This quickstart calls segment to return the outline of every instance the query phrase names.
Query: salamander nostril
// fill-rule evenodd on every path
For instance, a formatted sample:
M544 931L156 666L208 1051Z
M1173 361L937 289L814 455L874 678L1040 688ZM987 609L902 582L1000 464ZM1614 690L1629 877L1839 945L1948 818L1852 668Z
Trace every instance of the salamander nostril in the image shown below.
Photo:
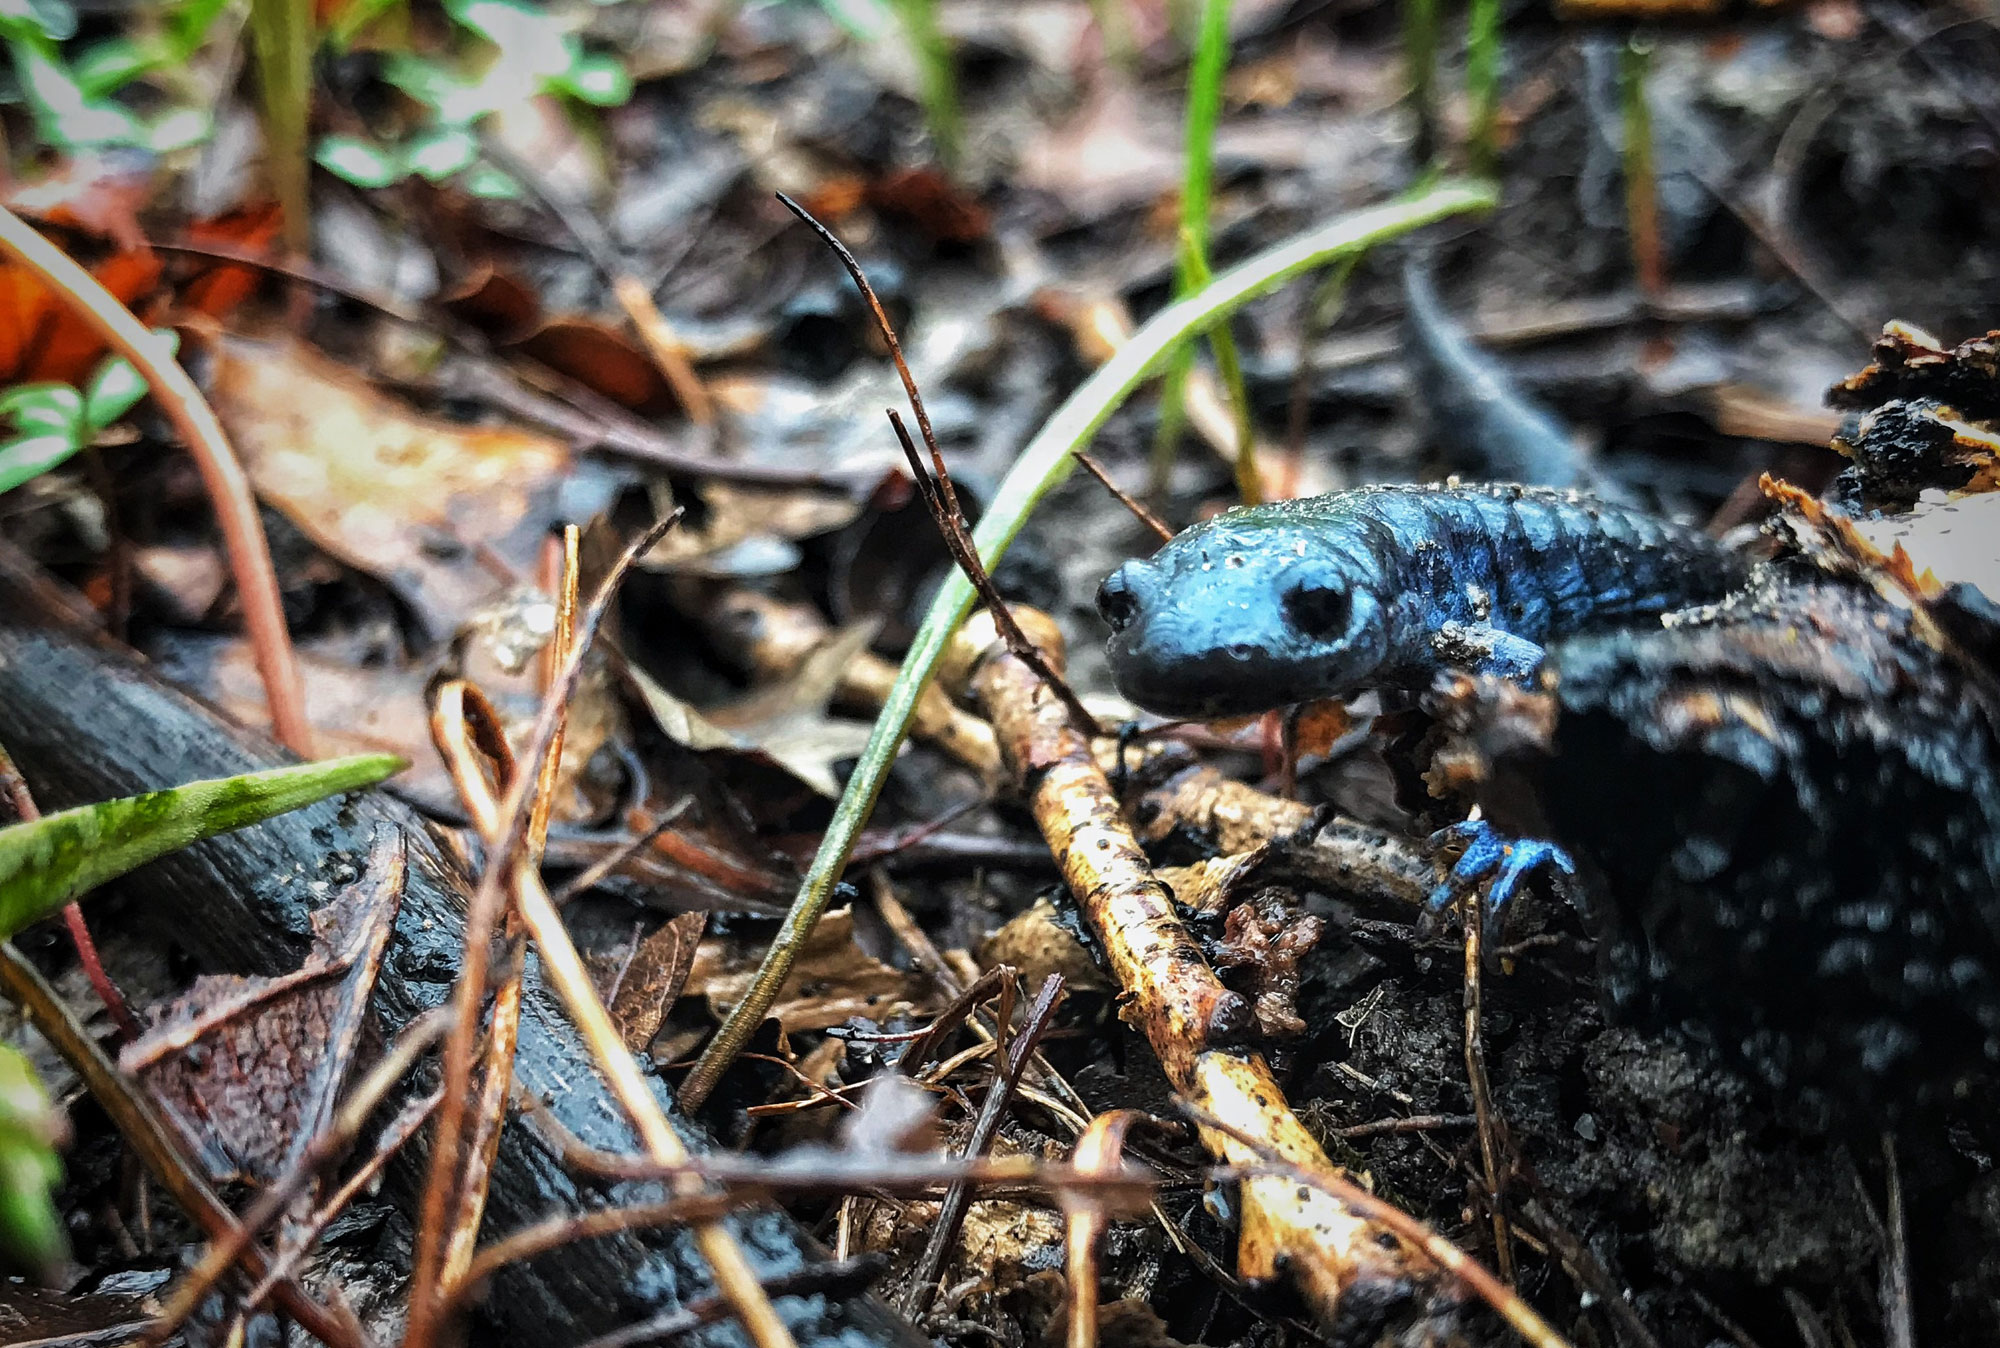
M1346 590L1317 581L1306 581L1295 586L1284 595L1283 605L1287 621L1295 631L1311 640L1330 640L1345 634L1351 607L1350 597Z
M1106 578L1100 585L1096 598L1099 613L1115 632L1124 632L1139 616L1141 604L1126 568L1121 567Z

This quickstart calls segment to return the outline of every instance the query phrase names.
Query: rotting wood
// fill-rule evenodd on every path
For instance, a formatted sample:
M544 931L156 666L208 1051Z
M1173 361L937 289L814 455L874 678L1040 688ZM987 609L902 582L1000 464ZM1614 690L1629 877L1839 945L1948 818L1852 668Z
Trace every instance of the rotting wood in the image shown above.
M395 937L379 978L374 1008L387 1035L447 999L462 945L468 882L441 838L407 806L377 790L311 807L161 860L120 882L128 918L190 954L205 968L277 974L297 965L315 882L328 867L365 856L377 822L393 823L409 838L409 873ZM8 624L48 618L30 596L0 575L0 741L8 742L38 798L53 808L126 793L193 776L216 776L276 765L284 756L262 736L230 726L117 649L61 633ZM714 1286L689 1231L627 1232L565 1246L494 1278L485 1315L507 1341L565 1343L695 1302ZM538 962L529 962L515 1076L570 1132L603 1149L632 1151L635 1141L584 1047L545 987ZM504 1129L491 1175L489 1230L511 1230L604 1201L632 1203L658 1195L658 1186L579 1183L535 1128L516 1120ZM801 1348L917 1348L923 1341L878 1299L790 1299L779 1308ZM763 1277L789 1273L826 1257L816 1244L781 1212L736 1210L728 1220ZM387 1194L408 1212L425 1157L415 1148L390 1166ZM695 1125L669 1114L692 1150L711 1146ZM425 1090L436 1074L427 1069L411 1085Z
M1187 932L1083 736L1070 725L1065 710L1028 668L999 645L992 623L982 614L965 625L947 659L942 676L950 687L967 687L994 723L1004 755L1028 795L1033 814L1104 949L1123 992L1123 1016L1144 1033L1174 1086L1196 1106L1306 1169L1336 1170L1295 1115L1262 1057L1234 1046L1251 1024L1249 1000L1223 985ZM1448 1303L1456 1291L1438 1284L1435 1267L1395 1235L1324 1192L1278 1176L1244 1181L1239 1269L1247 1278L1263 1280L1285 1271L1325 1323L1335 1324L1343 1303L1353 1302L1368 1316L1411 1300ZM1045 615L1017 608L1017 617L1060 668L1062 641ZM1221 1130L1202 1128L1203 1141L1218 1158L1236 1165L1258 1159L1250 1148Z

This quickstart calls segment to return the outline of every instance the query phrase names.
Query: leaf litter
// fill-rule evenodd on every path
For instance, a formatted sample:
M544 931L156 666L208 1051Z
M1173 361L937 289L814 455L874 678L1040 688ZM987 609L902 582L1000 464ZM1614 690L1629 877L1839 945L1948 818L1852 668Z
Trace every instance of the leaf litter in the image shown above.
M896 41L854 42L860 6L714 10L625 2L562 16L592 58L624 55L638 84L619 107L534 95L480 128L530 190L488 197L448 174L373 190L318 174L319 260L351 259L395 310L239 263L171 251L171 242L267 254L282 223L222 141L136 176L58 155L13 195L152 321L208 315L189 343L266 511L322 753L388 748L420 764L398 787L481 855L428 740L426 687L440 670L476 679L517 736L533 714L553 626L548 532L568 520L623 538L670 502L690 507L623 599L616 651L584 676L551 796L550 877L593 873L565 909L626 1047L674 1067L745 993L887 686L863 666L898 659L941 573L929 523L878 488L895 452L879 418L897 383L840 278L767 193L800 196L852 245L894 310L956 478L974 510L1060 394L1105 355L1033 298L1052 284L1143 318L1160 304L1176 259L1183 53L1161 8L946 6L968 132L957 171L944 169L920 115L921 71ZM1607 1026L1589 924L1530 893L1483 985L1486 1048L1509 1170L1495 1200L1468 1119L1458 946L1419 929L1437 787L1465 787L1497 742L1440 747L1406 709L1367 707L1227 734L1153 727L1097 753L1202 955L1251 1010L1246 1034L1331 1158L1489 1261L1495 1207L1509 1217L1529 1299L1575 1341L1886 1341L1893 1311L1862 1190L1886 1204L1891 1170L1657 1026ZM1508 24L1500 211L1435 246L1449 298L1650 506L1688 518L1784 511L1821 560L1920 610L1951 658L1985 658L1976 595L1992 595L1989 360L1900 329L1842 395L1855 415L1839 444L1950 470L1841 529L1755 492L1770 467L1816 492L1843 466L1770 430L1825 423L1804 401L1860 360L1862 333L1902 314L1954 335L1992 326L1989 246L1949 222L1971 211L1989 72L1976 30L1897 47L1887 23L1815 4L1807 15L1657 32L1653 73L1657 144L1665 254L1687 292L1632 301L1615 120L1618 32ZM1089 1110L1175 1111L1153 1052L1121 1019L1102 951L997 781L990 725L946 702L888 779L867 864L908 902L916 945L849 904L824 917L762 1035L704 1119L768 1160L803 1142L863 1150L834 1127L919 1030L985 969L1019 969L1024 993L1059 971L1072 991L1041 1053L1065 1085L1031 1073L1005 1105L995 1156L1062 1159ZM1240 4L1215 179L1219 265L1413 179L1392 6L1303 14ZM267 719L205 507L142 406L124 432L0 504L11 542L99 603L131 594L134 640L246 725ZM1234 319L1262 440L1304 449L1296 480L1333 486L1435 475L1446 463L1398 356L1396 259L1371 257L1332 295L1259 300ZM339 1009L346 937L316 931L298 984L151 979L155 1018L211 1030L142 1073L219 1167L267 1175L334 1090L302 1050ZM1238 1189L1201 1183L1202 1151L1185 1137L1143 1144L1157 1211L1114 1221L1101 1249L1097 1343L1307 1341L1296 1302L1234 1281ZM1016 1191L973 1201L922 1329L952 1342L1035 1343L1072 1334L1060 1204ZM1992 1151L1974 1083L1941 1161L1904 1138L1916 1311L1930 1342L1991 1318ZM1035 520L996 580L1067 627L1085 701L1105 707L1090 589L1115 562L1152 545L1108 498L1070 486ZM386 53L462 73L454 6L389 14L316 73L342 136L386 153L437 110L376 78ZM887 1251L892 1295L922 1257L941 1195L788 1199L847 1252ZM103 349L7 268L0 368L12 378L86 378ZM919 1075L953 1155L1000 1078L984 1011ZM657 305L717 408L713 427L695 425L584 239L595 231ZM1179 525L1227 502L1228 466L1190 441L1153 506ZM1758 733L1757 697L1666 666L1677 711ZM729 584L813 620L749 659L720 626L740 605ZM1148 477L1150 403L1114 417L1097 448L1123 485ZM1509 763L1530 755L1548 714L1513 700L1492 711ZM176 194L189 172L203 176L201 219ZM1454 95L1443 111L1450 145L1469 123ZM1749 299L1690 299L1712 281Z

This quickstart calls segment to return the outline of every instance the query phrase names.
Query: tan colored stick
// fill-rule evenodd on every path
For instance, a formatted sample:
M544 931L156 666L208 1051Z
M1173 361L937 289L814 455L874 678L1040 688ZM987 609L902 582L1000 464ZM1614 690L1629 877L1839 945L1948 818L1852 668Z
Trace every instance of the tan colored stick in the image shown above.
M1339 1173L1295 1116L1261 1056L1231 1047L1253 1019L1248 1000L1222 984L1186 930L1123 815L1088 741L1071 726L1063 708L1024 664L996 645L992 625L981 615L965 625L947 662L945 678L965 681L995 726L1004 756L1027 790L1034 815L1101 943L1124 993L1124 1016L1145 1034L1176 1089L1209 1115L1224 1120L1297 1166ZM1325 1323L1334 1323L1341 1300L1351 1293L1394 1300L1435 1279L1436 1269L1398 1236L1327 1192L1271 1176L1245 1180L1239 1267L1244 1276L1262 1280L1286 1271ZM1017 608L1016 615L1059 667L1061 639L1045 616ZM1203 1127L1202 1137L1212 1153L1234 1165L1255 1159L1229 1132Z

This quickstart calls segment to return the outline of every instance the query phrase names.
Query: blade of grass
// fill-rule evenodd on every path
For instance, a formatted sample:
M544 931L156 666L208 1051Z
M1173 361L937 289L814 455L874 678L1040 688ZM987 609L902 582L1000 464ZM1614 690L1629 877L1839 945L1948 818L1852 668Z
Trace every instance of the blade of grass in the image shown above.
M1041 499L1069 476L1074 455L1173 348L1209 329L1247 302L1302 272L1327 264L1443 218L1494 207L1498 195L1490 185L1447 180L1407 199L1347 215L1285 241L1233 267L1201 290L1157 313L1070 395L1030 441L1000 485L973 538L989 570L1001 558ZM971 607L973 590L960 574L947 577L925 618L845 790L807 875L750 989L708 1046L679 1094L686 1109L698 1107L771 1007L805 940L823 913L951 634Z
M1619 67L1624 142L1623 155L1630 247L1641 292L1650 298L1659 296L1665 289L1665 259L1660 233L1650 104L1646 93L1652 48L1650 42L1635 36L1621 49Z
M295 257L305 257L310 250L308 129L315 25L313 0L251 0L249 29L256 58L266 169L279 202L286 248Z
M1246 505L1261 504L1265 498L1257 459L1251 411L1239 353L1227 321L1214 325L1208 336L1220 378L1228 395L1234 419L1236 450L1234 471L1240 502ZM1207 263L1184 228L1183 235L1183 261L1196 289L1209 283L1211 276Z
M1437 0L1402 0L1402 12L1405 65L1410 98L1417 122L1414 157L1419 165L1430 163L1437 151L1436 62L1439 31Z
M1185 161L1181 200L1181 246L1177 260L1175 298L1184 298L1202 286L1198 276L1207 269L1208 230L1212 199L1214 134L1220 113L1222 81L1229 54L1228 23L1233 0L1204 0L1194 54L1189 71L1185 132ZM1155 440L1151 487L1154 500L1164 499L1185 418L1183 407L1186 385L1193 358L1192 345L1183 343L1172 355L1163 385L1159 424ZM1244 454L1251 441L1239 436L1238 454Z
M402 759L378 753L194 782L178 787L78 807L0 830L0 940L54 911L77 896L148 861L215 834L238 829L338 793L374 785L406 766Z
M1475 172L1490 176L1496 171L1498 155L1497 141L1501 0L1470 0L1467 21L1467 60L1466 81L1471 110L1469 138L1470 162Z
M962 135L962 125L952 51L937 22L938 0L895 0L895 9L901 19L918 64L925 115L940 163L948 170L957 166Z

